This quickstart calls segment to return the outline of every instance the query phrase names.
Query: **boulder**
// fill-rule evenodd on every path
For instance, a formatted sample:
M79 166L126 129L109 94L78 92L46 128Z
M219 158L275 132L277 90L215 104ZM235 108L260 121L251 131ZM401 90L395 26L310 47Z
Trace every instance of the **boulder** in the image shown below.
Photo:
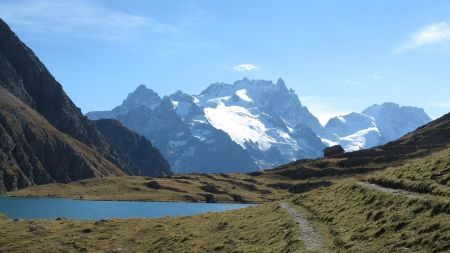
M334 146L325 148L323 151L324 155L324 157L331 157L339 155L345 153L345 150L340 145L336 145Z

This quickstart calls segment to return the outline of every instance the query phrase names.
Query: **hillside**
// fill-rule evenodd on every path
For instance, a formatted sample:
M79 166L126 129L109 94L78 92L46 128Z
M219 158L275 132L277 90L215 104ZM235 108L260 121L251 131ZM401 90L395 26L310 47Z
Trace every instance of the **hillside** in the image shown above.
M296 204L306 208L318 218L328 225L334 237L334 243L339 251L346 252L399 252L403 251L414 252L448 252L450 248L450 175L450 147L444 150L422 158L409 160L403 165L390 167L384 171L370 175L366 178L371 184L355 180L337 184L327 188L317 189L302 195L295 200Z
M69 135L97 151L113 163L122 168L128 167L121 159L119 154L108 144L101 134L96 131L94 124L87 119L65 93L62 87L49 72L46 68L33 52L24 44L20 40L8 26L4 21L0 19L0 85L34 110L41 114L52 125L57 129L62 132Z
M20 40L0 18L0 82L1 94L4 98L0 112L3 118L1 132L3 149L0 153L1 158L0 175L0 191L12 190L36 184L42 184L56 182L66 182L95 177L132 174L155 176L171 174L166 160L154 149L149 141L129 130L125 131L120 128L115 128L116 134L104 130L110 138L106 139L97 129L95 123L86 118L66 94L61 86L29 48L24 44ZM132 150L137 152L131 153L124 150Z
M131 173L134 175L151 176L158 176L173 175L172 171L170 170L170 166L166 160L157 149L153 147L152 143L144 137L137 134L128 128L122 125L119 121L110 119L105 119L96 121L95 122L95 126L106 139L130 164Z
M43 117L0 86L0 192L14 190L36 184L43 184L55 182L66 182L94 177L113 176L122 176L126 174L116 166L83 143L57 130Z

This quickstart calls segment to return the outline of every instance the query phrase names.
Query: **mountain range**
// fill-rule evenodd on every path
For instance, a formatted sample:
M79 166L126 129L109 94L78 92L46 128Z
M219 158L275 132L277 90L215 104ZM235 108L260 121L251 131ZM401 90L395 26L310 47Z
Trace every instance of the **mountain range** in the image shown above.
M243 79L232 84L216 83L210 85L198 95L191 95L178 91L169 96L161 97L154 91L142 85L128 95L122 104L110 111L87 113L88 119L66 94L61 85L51 74L37 57L10 29L5 22L0 21L0 132L0 191L11 190L37 184L57 182L66 182L93 177L133 175L160 176L186 172L246 172L273 167L300 159L320 157L324 148L329 145L340 144L348 151L367 148L394 140L431 120L421 108L403 107L390 103L372 106L360 113L354 113L332 119L323 127L312 113L300 101L294 90L288 88L281 78L275 83L270 81Z
M269 168L300 159L321 157L323 149L328 146L339 144L347 151L353 151L373 147L396 139L431 121L430 117L420 108L402 106L392 103L386 103L371 106L360 113L352 113L330 119L326 125L322 126L314 115L303 105L294 90L287 88L282 78L275 82L245 78L232 84L216 83L210 85L198 95L191 95L178 91L169 96L161 97L154 91L142 85L128 95L122 104L109 111L97 111L86 113L87 117L93 120L108 118L114 118L151 140L167 159L176 173L197 172L245 172Z

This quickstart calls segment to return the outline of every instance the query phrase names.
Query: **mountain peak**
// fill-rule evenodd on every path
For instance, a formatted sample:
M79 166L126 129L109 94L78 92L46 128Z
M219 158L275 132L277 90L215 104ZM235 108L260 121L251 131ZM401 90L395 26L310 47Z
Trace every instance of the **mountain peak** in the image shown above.
M282 78L279 78L277 81L276 85L279 86L281 86L286 87L285 82Z
M129 110L137 107L144 106L149 108L152 109L158 105L161 101L162 100L158 94L154 91L153 90L148 88L143 84L141 84L134 90L136 91L131 92L123 102L122 107L126 107L128 111Z
M135 90L135 92L144 91L148 89L146 85L144 84L142 84L138 86Z

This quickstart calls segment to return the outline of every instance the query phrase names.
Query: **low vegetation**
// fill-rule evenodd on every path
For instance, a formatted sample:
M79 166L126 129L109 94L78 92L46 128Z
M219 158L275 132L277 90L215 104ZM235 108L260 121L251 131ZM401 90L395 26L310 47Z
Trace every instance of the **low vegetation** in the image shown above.
M106 200L127 200L150 201L177 201L200 202L224 202L255 203L270 202L286 198L294 193L299 193L318 187L331 185L332 181L322 180L292 180L271 175L267 176L263 175L255 177L245 174L186 174L161 178L153 178L133 176L119 177L110 177L90 179L64 184L51 184L35 186L7 193L8 196L25 197L63 197L75 199Z
M296 198L295 203L306 208L317 217L327 224L334 239L334 244L338 251L343 252L441 252L450 250L450 199L426 196L414 198L396 195L366 188L353 181L315 190Z
M349 179L326 188L315 189L298 197L294 202L305 208L327 224L334 239L334 245L340 252L448 252L450 248L450 190L449 186L450 170L450 148L424 158L412 160L405 164L397 167L391 167L381 172L368 176L368 180L379 186L370 188L360 183L355 179ZM395 193L392 188L402 190ZM382 187L390 188L384 191Z
M299 238L298 226L286 211L280 207L279 203L272 203L221 213L210 213L186 217L170 217L159 219L120 219L93 221L48 220L16 221L10 220L3 217L0 218L0 252L153 252L302 252L303 246Z
M444 196L450 196L450 149L446 149L446 150L433 154L428 157L411 161L404 165L403 166L390 168L384 172L375 174L369 178L369 181L386 187L404 189L415 192Z
M373 163L364 158L334 158L303 162L303 167L293 164L274 170L245 174L190 174L159 178L133 177L111 177L85 180L66 184L53 184L37 186L7 193L11 196L43 196L93 199L160 201L237 202L266 203L255 207L222 213L197 215L189 217L154 219L131 219L90 222L59 220L12 221L4 218L0 221L0 252L27 249L37 251L91 251L208 252L305 252L304 243L299 235L301 231L292 216L279 206L281 202L292 198L296 208L311 222L322 237L325 248L338 252L450 252L450 149L445 149L425 157L387 163L381 163L375 168ZM349 170L357 173L349 176ZM346 164L352 167L341 167ZM366 181L374 184L362 183Z

